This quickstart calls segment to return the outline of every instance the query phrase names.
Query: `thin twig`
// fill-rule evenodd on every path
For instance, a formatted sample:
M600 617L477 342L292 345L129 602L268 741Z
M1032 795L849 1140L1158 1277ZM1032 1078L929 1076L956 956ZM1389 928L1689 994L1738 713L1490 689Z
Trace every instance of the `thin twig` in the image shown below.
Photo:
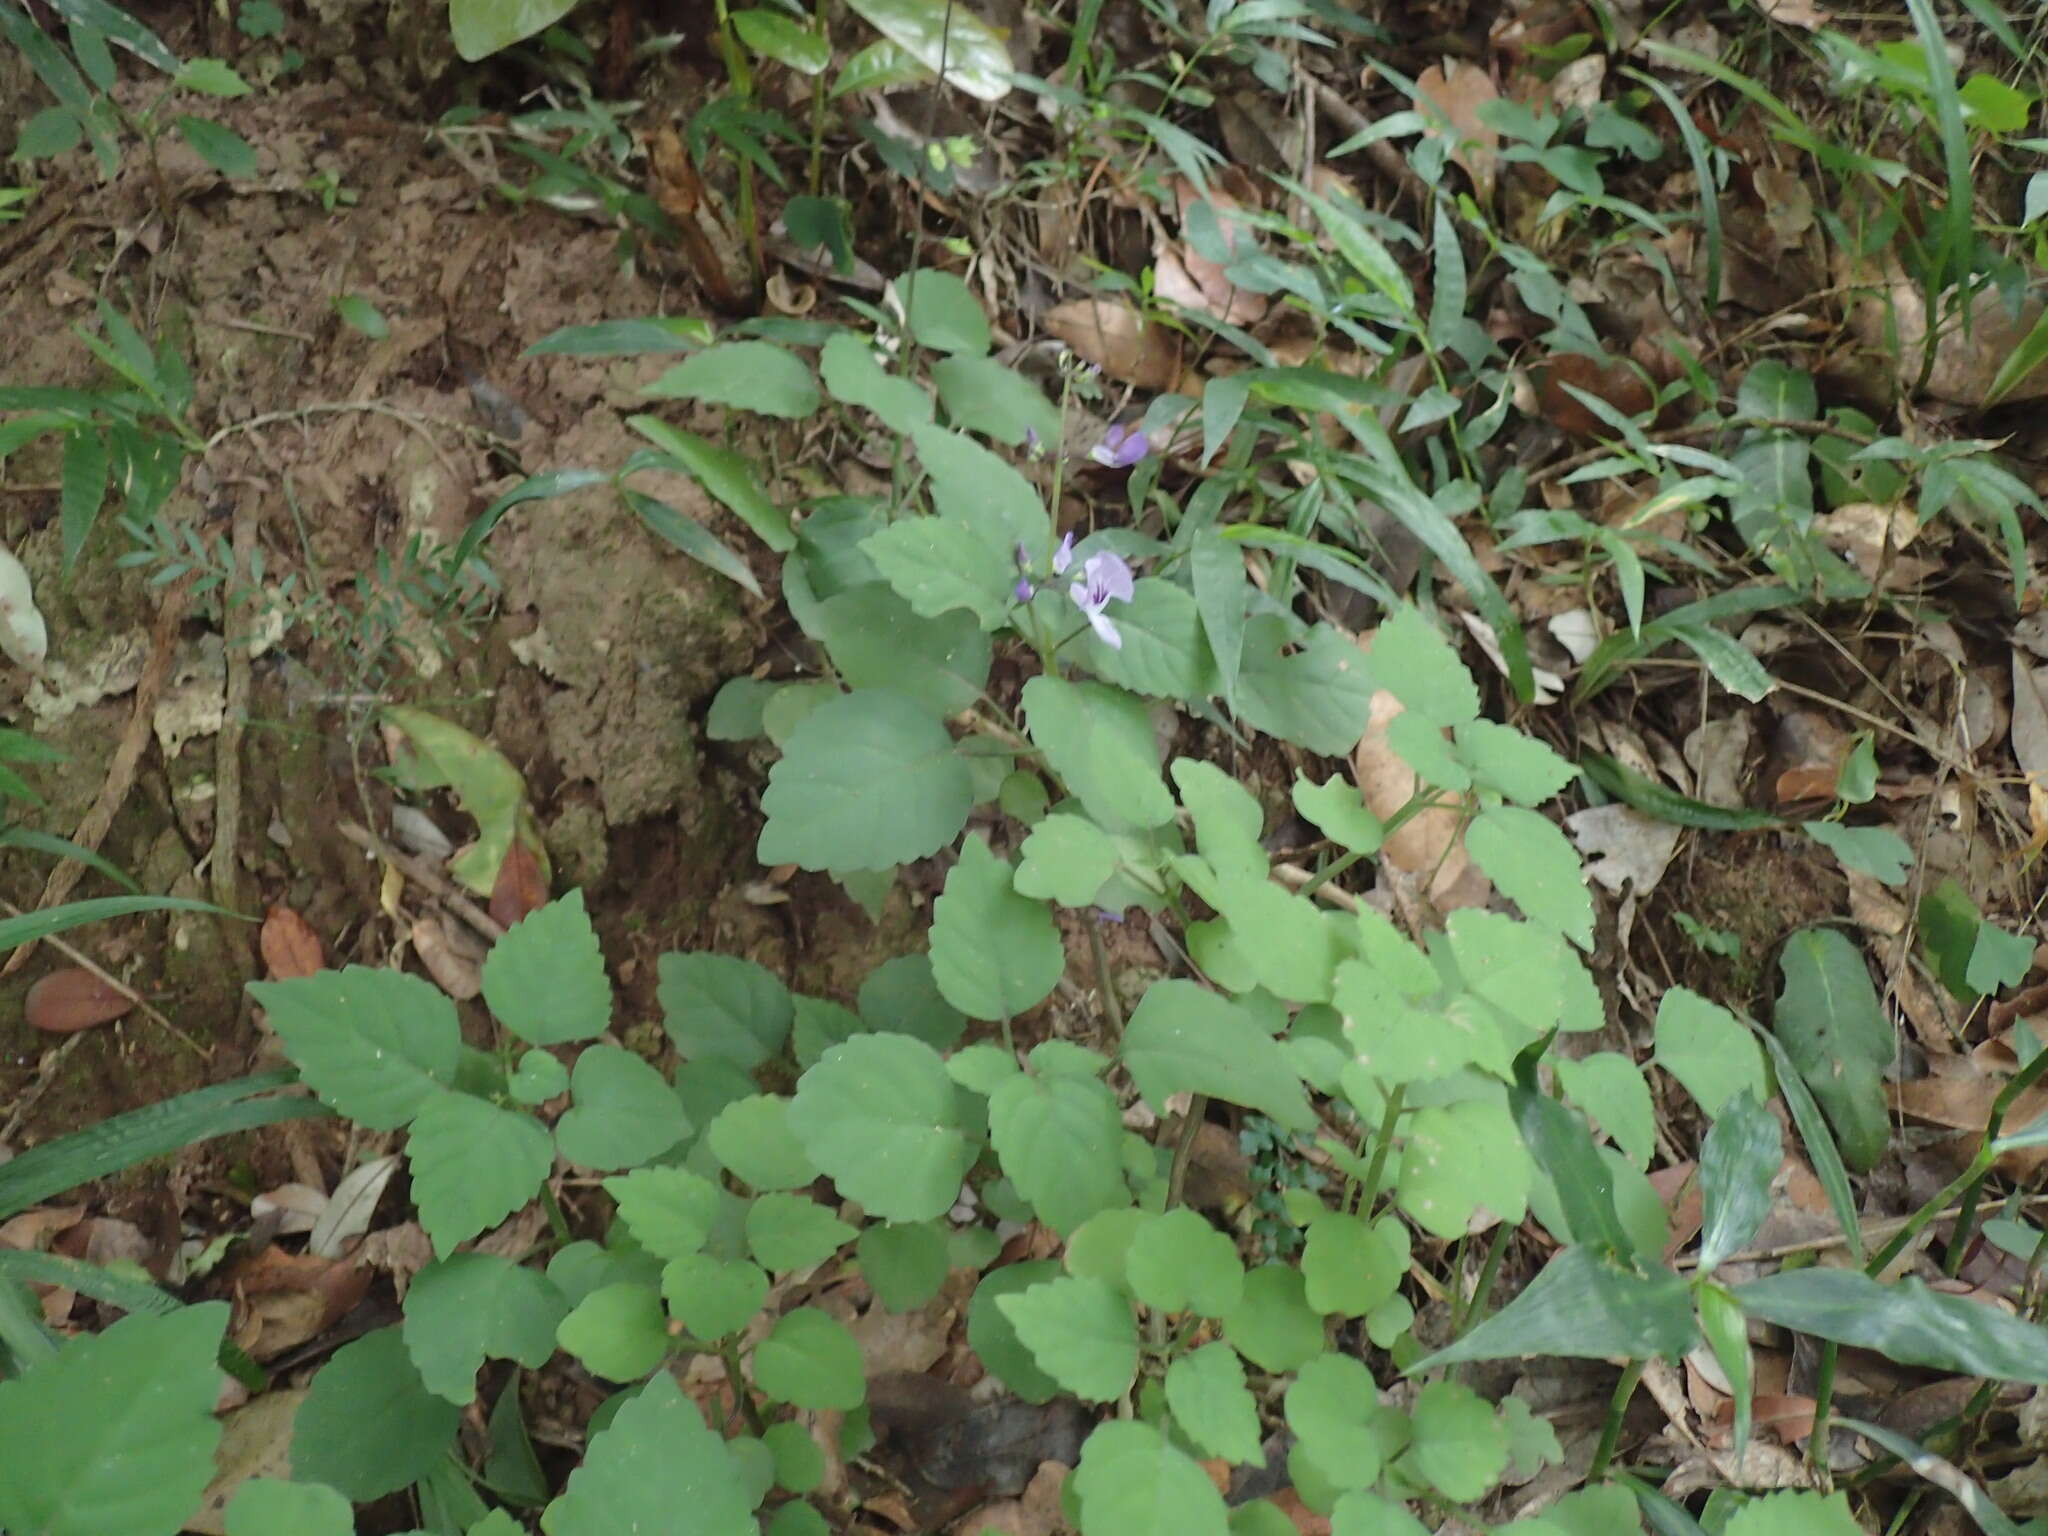
M224 604L223 620L226 679L222 723L216 738L216 810L210 876L214 902L232 913L241 913L245 905L239 858L243 800L242 746L248 714L251 679L250 649L252 605ZM231 528L231 553L237 575L252 568L256 537L254 497L238 497ZM254 956L249 937L238 918L222 922L223 934L242 979L255 976Z
M357 823L344 821L336 828L343 837L389 864L460 916L482 935L493 940L503 937L506 929L430 866L398 851Z

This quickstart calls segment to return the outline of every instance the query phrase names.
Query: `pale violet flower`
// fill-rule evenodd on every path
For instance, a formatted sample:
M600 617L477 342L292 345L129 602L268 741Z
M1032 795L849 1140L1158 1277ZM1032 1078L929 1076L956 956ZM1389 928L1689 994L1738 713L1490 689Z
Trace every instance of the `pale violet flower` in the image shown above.
M1034 598L1036 589L1030 577L1030 555L1025 545L1020 542L1015 547L1015 561L1020 573L1013 589L1013 598L1019 603L1029 603Z
M1075 536L1070 530L1063 538L1053 556L1052 567L1054 575L1064 575L1072 563Z
M1094 462L1109 468L1129 468L1143 459L1149 451L1149 441L1141 428L1112 424L1098 444L1090 450L1090 457Z
M1130 602L1134 596L1134 580L1130 566L1120 557L1112 553L1104 552L1089 556L1082 568L1082 577L1070 586L1070 597L1086 616L1098 637L1112 649L1121 649L1121 633L1104 611L1111 601Z

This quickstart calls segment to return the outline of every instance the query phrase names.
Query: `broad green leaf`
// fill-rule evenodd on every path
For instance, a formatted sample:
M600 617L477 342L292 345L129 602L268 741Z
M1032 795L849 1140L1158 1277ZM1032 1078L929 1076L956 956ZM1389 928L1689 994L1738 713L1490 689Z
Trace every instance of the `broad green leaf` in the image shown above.
M556 1057L539 1048L532 1048L523 1053L507 1084L508 1091L516 1102L530 1106L536 1105L567 1091L569 1084L569 1071Z
M734 30L748 49L806 75L820 74L831 62L830 44L823 32L801 26L785 14L764 8L752 8L733 12L729 19Z
M1772 1015L1772 1029L1831 1124L1845 1165L1854 1172L1868 1172L1883 1155L1890 1138L1890 1117L1883 1077L1896 1052L1896 1041L1858 948L1833 928L1808 928L1790 936L1778 958L1783 984Z
M1328 625L1317 624L1297 644L1283 623L1270 615L1251 619L1245 626L1237 696L1237 716L1251 726L1322 756L1341 757L1350 754L1367 724L1376 673L1368 673L1365 657L1353 642Z
M1534 805L1555 796L1578 775L1579 770L1544 743L1519 730L1488 720L1473 720L1458 725L1454 733L1457 751L1482 786L1522 805Z
M222 1430L213 1412L222 1379L216 1361L228 1320L227 1304L212 1301L160 1316L131 1314L98 1333L72 1338L50 1359L0 1385L0 1444L8 1472L0 1480L0 1528L52 1536L148 1536L175 1531L198 1509Z
M1123 1130L1115 1095L1097 1078L1016 1074L998 1088L989 1100L989 1133L1005 1173L1046 1224L1064 1237L1097 1212L1131 1203L1119 1156Z
M1178 758L1170 766L1170 774L1194 824L1197 848L1217 876L1246 875L1265 878L1269 858L1260 843L1265 811L1247 788L1213 764L1193 758Z
M1337 966L1333 998L1357 1067L1369 1074L1377 1085L1391 1086L1443 1077L1466 1065L1479 1064L1497 1076L1506 1076L1512 1056L1492 1015L1472 1006L1451 1013L1440 1007L1415 1007L1394 988L1380 969L1362 961L1348 960Z
M744 1223L748 1248L762 1268L771 1272L804 1269L824 1262L856 1236L856 1230L808 1197L784 1193L760 1195L749 1205Z
M935 426L920 426L911 433L919 458L929 474L932 503L942 518L971 530L987 545L1010 561L1018 544L1040 560L1050 559L1053 529L1040 494L1013 465L967 435Z
M652 353L680 353L692 351L710 339L706 322L694 316L644 317L560 328L527 348L524 356L558 355L573 356L636 356Z
M1551 1354L1579 1358L1680 1356L1692 1348L1698 1337L1689 1288L1683 1278L1659 1265L1636 1270L1608 1263L1585 1247L1564 1248L1512 1301L1454 1343L1408 1366L1412 1377L1459 1362Z
M1894 1361L1957 1374L2036 1383L2048 1382L2048 1335L2034 1324L1975 1300L1934 1291L1912 1276L1887 1286L1858 1271L1816 1267L1788 1271L1730 1288L1746 1314L1804 1333L1877 1352Z
M894 280L891 287L904 306L906 328L919 345L941 353L980 356L989 351L990 333L987 319L980 303L960 276L938 268L915 269Z
M788 510L778 505L763 488L754 464L742 454L688 432L673 427L653 416L642 414L629 417L626 423L668 455L676 465L750 528L772 551L783 554L797 546Z
M645 393L659 397L688 399L790 419L801 419L812 415L820 405L819 391L808 366L790 351L763 340L742 340L717 343L689 355L648 386Z
M1245 573L1243 552L1210 526L1195 532L1189 545L1188 560L1192 589L1218 673L1218 688L1233 714L1237 708L1237 688L1243 653L1247 600L1252 589ZM1210 380L1209 392L1226 381Z
M1464 1236L1473 1217L1482 1205L1500 1219L1518 1223L1525 1214L1532 1169L1529 1155L1506 1108L1495 1101L1477 1099L1418 1110L1409 1122L1397 1190L1398 1203L1428 1231L1444 1240Z
M233 99L249 94L252 88L236 71L220 58L196 58L180 64L173 83L176 87L215 97Z
M792 1030L792 1053L799 1067L806 1069L815 1064L829 1048L866 1031L866 1025L853 1011L828 1000L799 995L794 998L795 1018Z
M705 1136L713 1154L730 1173L756 1191L800 1189L812 1183L819 1175L789 1125L789 1101L781 1096L754 1095L726 1105L711 1122Z
M960 608L973 613L985 630L993 630L1008 621L1018 574L1012 550L968 524L941 516L910 516L864 539L859 548L917 614L931 619Z
M461 1243L471 1239L525 1205L539 1191L553 1165L554 1150L546 1129L526 1113L505 1109L466 1093L445 1091L426 1101L412 1124L407 1146L413 1197L437 1255L444 1258Z
M863 1228L855 1251L864 1277L884 1309L895 1312L911 1311L931 1300L944 1284L950 1267L946 1232L939 1223L921 1222L904 1224L876 1223Z
M857 998L858 1010L868 1029L912 1035L938 1050L949 1050L957 1044L965 1030L966 1018L945 999L937 988L928 954L911 954L896 957L876 967L861 984Z
M785 1314L767 1337L754 1349L753 1362L756 1384L773 1398L801 1408L851 1410L860 1406L865 1396L865 1382L859 1346L844 1326L823 1311L805 1306Z
M1164 1394L1176 1425L1203 1453L1235 1463L1257 1463L1262 1459L1259 1409L1247 1386L1244 1369L1235 1350L1225 1343L1213 1342L1174 1359L1164 1378Z
M1068 813L1052 813L1041 818L1025 840L1012 884L1022 897L1050 899L1068 907L1087 907L1117 868L1116 843L1089 819Z
M1300 1002L1328 1002L1342 949L1336 919L1329 917L1309 898L1286 889L1263 875L1228 877L1218 882L1214 900L1249 971L1259 984L1280 998Z
M1100 1280L1066 1275L999 1298L998 1305L1039 1367L1065 1390L1089 1402L1110 1402L1130 1388L1138 1361L1138 1338L1130 1304L1120 1292Z
M1478 720L1480 697L1469 671L1437 627L1416 608L1406 604L1379 626L1369 652L1372 678L1394 695L1408 711L1440 728L1465 726Z
M1589 952L1593 942L1593 901L1576 851L1564 833L1540 813L1516 806L1496 806L1482 812L1467 829L1466 844L1472 857L1505 895L1514 900L1531 923L1561 934Z
M1275 1374L1299 1369L1324 1351L1324 1318L1307 1302L1305 1281L1297 1269L1282 1263L1265 1263L1246 1273L1240 1300L1222 1319L1225 1339L1250 1362Z
M1023 706L1033 741L1045 754L1047 764L1106 830L1158 827L1174 818L1175 805L1159 773L1158 749L1149 716L1141 700L1114 688L1041 676L1028 680L1023 689Z
M1016 893L1010 863L995 856L982 838L969 835L934 907L930 935L933 980L946 1001L969 1017L993 1021L1014 1019L1050 995L1065 970L1065 950L1057 925L1044 903Z
M312 1386L293 1420L290 1463L294 1479L330 1485L355 1503L366 1503L402 1488L428 1474L449 1452L463 1409L430 1391L414 1366L398 1327L381 1328L340 1349L314 1376Z
M1198 1214L1183 1206L1152 1217L1139 1227L1123 1263L1123 1277L1133 1294L1149 1308L1166 1313L1192 1310L1206 1317L1219 1318L1232 1311L1243 1298L1244 1271L1233 1241Z
M1309 1221L1301 1264L1307 1302L1316 1312L1351 1317L1363 1316L1394 1296L1406 1274L1410 1249L1407 1228L1389 1216L1370 1222L1359 1216L1327 1210Z
M601 1286L582 1298L557 1326L558 1346L575 1357L594 1375L616 1381L635 1381L653 1371L666 1356L671 1342L659 1294L650 1284L621 1282Z
M495 1018L527 1042L544 1046L592 1038L606 1030L611 1020L612 996L597 938L585 910L582 892L578 889L529 913L492 946L481 970L483 995Z
M1555 1026L1566 1027L1564 1019L1575 958L1552 933L1532 924L1516 922L1504 915L1475 909L1454 911L1447 922L1449 948L1466 991L1488 1005L1489 1014L1515 1054Z
M355 966L287 981L250 983L248 992L262 1008L307 1084L333 1109L368 1128L388 1131L407 1124L426 1102L454 1083L461 1038L454 1006L447 996L422 978L391 970Z
M1060 411L1038 385L1013 368L986 357L961 355L941 358L931 366L930 375L951 426L983 434L1012 447L1023 445L1035 431L1039 442L1049 448L1060 443L1062 428Z
M879 870L928 856L952 840L964 824L975 798L971 771L942 723L915 699L889 690L870 688L829 701L808 715L790 735L761 801L767 817L757 852L764 865L792 862L806 869Z
M806 1426L793 1419L768 1426L762 1437L774 1456L777 1485L787 1491L804 1493L815 1489L822 1480L824 1472L824 1453Z
M591 1439L580 1467L570 1475L565 1492L548 1507L540 1523L547 1536L619 1536L619 1532L670 1530L685 1510L692 1536L755 1536L756 1523L724 1442L706 1426L700 1413L673 1378L664 1373L622 1405L609 1425Z
M718 1217L721 1199L719 1187L698 1173L675 1167L649 1167L604 1179L603 1186L617 1203L619 1218L625 1222L637 1244L658 1259L674 1260L694 1253L702 1247Z
M904 1035L870 1033L832 1047L800 1080L790 1111L790 1123L812 1159L845 1195L882 1220L918 1222L943 1215L957 1200L961 1182L977 1151L960 1124L957 1092L938 1054L922 1042Z
M1365 806L1357 787L1337 773L1320 785L1306 775L1297 774L1291 796L1297 812L1345 850L1370 855L1378 851L1384 837L1384 823Z
M1764 421L1811 420L1818 411L1816 387L1810 374L1777 360L1765 358L1754 363L1745 374L1738 391L1736 408L1737 414Z
M1331 1536L1428 1536L1428 1529L1401 1505L1373 1492L1359 1490L1346 1493L1337 1502L1331 1513Z
M1611 1483L1577 1490L1562 1497L1545 1511L1544 1518L1556 1525L1564 1536L1640 1536L1641 1518L1636 1501L1628 1489Z
M1049 1261L1027 1261L995 1268L983 1276L969 1305L967 1340L977 1359L1024 1401L1036 1404L1047 1402L1060 1391L1060 1384L1038 1367L1032 1355L1019 1338L1001 1304L1003 1299L1059 1277L1059 1266Z
M1655 1145L1654 1111L1644 1074L1629 1057L1615 1052L1600 1052L1581 1058L1557 1057L1552 1064L1567 1097L1608 1135L1637 1168L1647 1167Z
M887 688L916 699L936 715L952 715L975 704L987 682L991 658L990 640L970 614L954 609L935 618L920 617L890 584L878 581L850 588L823 601L818 610L819 635L843 681L854 690Z
M471 1252L436 1261L419 1272L406 1292L402 1333L408 1352L428 1391L464 1407L476 1398L476 1373L486 1358L513 1359L534 1370L545 1364L555 1350L556 1331L568 1308L558 1288L540 1272L493 1255Z
M1403 1463L1450 1499L1460 1502L1475 1500L1491 1489L1507 1465L1508 1441L1491 1405L1461 1382L1439 1381L1423 1385L1410 1412L1414 1442Z
M227 1536L354 1536L355 1525L350 1502L334 1489L318 1484L285 1481L266 1477L251 1477L239 1485L225 1511L224 1524Z
M653 533L689 558L730 579L757 598L764 595L750 567L741 556L694 517L660 499L621 484L619 498Z
M664 1028L686 1059L716 1058L749 1071L779 1052L789 1035L794 1009L785 985L753 960L707 953L671 953L660 956L657 996L664 1012Z
M722 1261L707 1254L689 1253L671 1260L662 1270L661 1292L670 1314L700 1339L711 1340L736 1334L746 1327L762 1309L769 1286L768 1276L757 1266L747 1261Z
M1085 668L1104 681L1139 694L1182 701L1200 700L1221 688L1194 597L1175 583L1152 576L1135 580L1133 599L1107 610L1119 633L1121 646L1112 648L1090 629L1081 635L1078 648Z
M1672 988L1661 999L1655 1024L1655 1062L1677 1078L1710 1117L1717 1115L1727 1100L1746 1089L1761 1103L1770 1096L1762 1049L1729 1011L1685 988Z
M1371 1488L1379 1481L1384 1448L1375 1425L1379 1400L1376 1385L1362 1361L1328 1352L1304 1364L1285 1394L1285 1416L1299 1446L1333 1487L1347 1490Z
M1001 38L976 14L940 0L851 0L850 7L895 47L949 84L982 101L997 101L1009 92L1012 68L1009 53ZM839 90L850 88L843 78Z
M1863 1530L1850 1511L1845 1493L1824 1494L1808 1491L1778 1490L1749 1499L1737 1509L1722 1528L1718 1536L1856 1536Z
M1317 1122L1283 1048L1237 1002L1185 980L1171 979L1151 986L1126 1023L1122 1056L1130 1076L1148 1102L1158 1109L1173 1093L1191 1091L1258 1110L1287 1129L1311 1131Z
M1542 1091L1536 1080L1534 1046L1516 1059L1516 1082L1509 1088L1509 1101L1517 1127L1536 1166L1547 1178L1557 1198L1556 1211L1572 1241L1592 1246L1603 1252L1628 1257L1639 1251L1617 1214L1613 1175L1582 1118Z
M218 123L181 113L175 120L180 135L192 149L216 171L231 179L252 179L258 173L258 160L254 148L241 135ZM374 324L382 322L382 316L365 304L374 320L370 329L358 326L356 319L344 313L343 318L374 339L379 339Z
M563 1156L575 1164L594 1169L631 1168L655 1158L679 1142L692 1128L672 1090L659 1072L639 1056L620 1047L601 1044L586 1048L578 1057L571 1074L572 1106L556 1124L556 1140Z
M835 399L870 410L894 435L907 436L915 427L933 420L931 397L913 381L885 368L865 340L849 332L838 332L828 339L821 353L821 376Z
M403 733L403 744L391 764L394 778L401 788L418 793L443 788L452 790L461 809L477 822L478 836L449 862L448 871L473 893L487 898L492 893L502 864L515 836L536 856L544 884L551 866L528 800L524 778L500 751L468 732L425 711L403 706L386 706L379 715Z
M1802 823L1803 829L1829 849L1847 870L1868 875L1888 886L1904 885L1912 862L1912 849L1895 833L1885 826L1852 827L1836 822L1817 821Z

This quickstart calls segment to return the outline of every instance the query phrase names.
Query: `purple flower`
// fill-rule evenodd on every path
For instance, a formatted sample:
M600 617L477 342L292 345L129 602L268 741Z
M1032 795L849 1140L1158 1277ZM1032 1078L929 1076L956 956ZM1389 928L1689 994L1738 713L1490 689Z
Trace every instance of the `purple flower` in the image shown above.
M1111 601L1131 601L1134 596L1134 580L1129 564L1113 553L1104 552L1089 557L1083 567L1082 579L1073 583L1070 589L1071 599L1087 617L1097 636L1112 649L1121 649L1121 633L1104 611Z
M1044 457L1045 447L1039 435L1034 428L1027 426L1025 437L1025 445L1028 456L1034 459Z
M1098 444L1090 450L1090 457L1094 462L1109 468L1129 468L1143 459L1149 451L1149 440L1140 428L1112 424Z
M1015 546L1015 562L1020 572L1019 577L1013 589L1013 598L1020 603L1029 603L1035 595L1035 587L1029 576L1031 562L1029 552L1021 542Z
M1055 575L1063 575L1072 564L1075 536L1070 530L1063 538L1053 557L1052 570Z

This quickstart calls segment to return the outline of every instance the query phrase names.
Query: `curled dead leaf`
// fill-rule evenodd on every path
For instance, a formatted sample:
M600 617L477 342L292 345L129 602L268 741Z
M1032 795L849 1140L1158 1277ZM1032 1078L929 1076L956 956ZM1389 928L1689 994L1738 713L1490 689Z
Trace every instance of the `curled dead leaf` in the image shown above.
M1654 402L1652 390L1639 368L1624 360L1603 361L1580 353L1557 352L1531 369L1540 413L1567 435L1588 439L1612 433L1612 428L1573 391L1596 397L1622 416L1634 417L1650 409Z
M419 959L437 985L451 998L457 1001L468 1001L481 992L481 958L463 953L439 919L432 916L423 916L412 924L410 936Z
M259 932L259 949L271 980L301 979L316 974L325 964L324 948L318 935L301 915L287 906L272 905Z
M1132 306L1118 301L1083 299L1058 305L1044 316L1045 329L1085 360L1101 367L1111 378L1148 390L1165 391L1175 388L1183 369L1180 339L1163 325L1148 324Z
M136 998L81 967L67 967L44 976L30 988L24 1003L24 1019L32 1027L43 1032L65 1034L74 1033L119 1019L135 1006Z
M1468 173L1481 203L1490 199L1497 175L1499 134L1480 119L1480 110L1499 96L1492 80L1484 68L1451 58L1442 67L1432 66L1416 78L1416 97L1447 122L1452 140L1450 159Z
M522 838L514 836L500 868L490 896L489 911L492 918L506 928L512 927L527 915L546 903L548 896L546 877L534 852Z

